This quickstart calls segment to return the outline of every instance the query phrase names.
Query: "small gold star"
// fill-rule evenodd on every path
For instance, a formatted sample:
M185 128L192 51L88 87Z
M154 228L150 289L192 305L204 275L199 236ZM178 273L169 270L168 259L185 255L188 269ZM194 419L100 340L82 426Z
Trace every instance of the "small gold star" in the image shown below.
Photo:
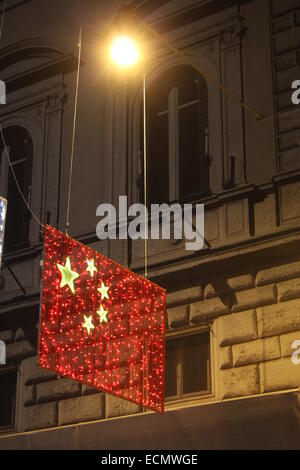
M66 260L66 262L65 266L61 265L62 264L57 263L57 266L62 275L61 284L60 283L60 288L64 287L65 285L69 285L68 286L74 295L74 280L79 277L79 274L73 271L72 272L70 260L69 256Z
M109 288L110 287L106 287L102 281L101 287L97 289L101 294L101 300L105 299L105 298L109 299L109 296L107 292L108 292Z
M87 269L85 270L89 272L90 272L91 277L93 278L94 272L97 271L97 270L94 264L94 259L89 260L87 259L86 261L88 265Z
M84 315L85 322L82 325L84 326L82 327L87 329L87 333L90 334L90 330L95 328L92 322L92 316L88 317Z
M107 317L108 311L105 310L101 304L100 310L97 311L97 313L100 317L100 323L104 322L107 323L108 323L108 321Z

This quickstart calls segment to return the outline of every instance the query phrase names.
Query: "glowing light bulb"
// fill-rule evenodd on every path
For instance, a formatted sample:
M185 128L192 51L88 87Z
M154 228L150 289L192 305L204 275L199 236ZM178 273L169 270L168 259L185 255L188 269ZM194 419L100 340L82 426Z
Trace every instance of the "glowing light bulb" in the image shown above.
M112 60L117 64L122 67L129 67L134 65L138 62L139 56L138 50L134 42L127 36L119 36L114 40L110 51Z

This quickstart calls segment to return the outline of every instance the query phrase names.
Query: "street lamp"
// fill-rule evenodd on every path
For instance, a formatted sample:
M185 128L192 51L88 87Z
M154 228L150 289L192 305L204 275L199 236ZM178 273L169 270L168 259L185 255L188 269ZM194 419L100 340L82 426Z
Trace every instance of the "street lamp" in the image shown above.
M112 43L110 52L111 58L116 64L123 68L130 67L136 65L139 59L139 52L137 47L134 41L128 36L125 35L121 35L116 37Z
M140 53L135 41L128 35L124 34L120 34L114 38L114 39L111 43L110 54L111 60L121 68L123 69L127 69L131 67L136 66L140 58ZM145 216L144 222L145 250L145 278L148 274L147 269L147 235L148 237L147 229L148 225L147 216L147 146L146 111L146 75L144 72L142 76L143 78L143 150L144 172L144 194Z

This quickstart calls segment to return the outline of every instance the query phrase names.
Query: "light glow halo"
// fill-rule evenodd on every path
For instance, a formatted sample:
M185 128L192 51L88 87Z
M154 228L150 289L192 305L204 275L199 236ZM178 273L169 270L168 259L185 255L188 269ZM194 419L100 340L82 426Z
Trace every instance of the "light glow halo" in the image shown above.
M136 45L132 39L129 36L123 35L115 38L112 44L110 51L111 59L118 65L123 68L124 68L136 65L139 59L139 54L138 49Z

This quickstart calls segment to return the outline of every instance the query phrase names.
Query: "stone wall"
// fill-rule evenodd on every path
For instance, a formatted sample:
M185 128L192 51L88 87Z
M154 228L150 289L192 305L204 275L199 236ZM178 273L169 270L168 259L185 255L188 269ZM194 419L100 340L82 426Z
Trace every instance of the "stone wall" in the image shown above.
M215 336L213 340L216 344L217 354L215 372L219 391L216 398L225 399L300 387L300 367L293 364L291 358L293 341L300 338L300 261L287 264L263 268L252 274L244 274L234 277L223 277L223 288L213 287L210 283L203 287L193 287L169 295L168 324L169 330L210 323ZM213 282L218 287L218 279Z
M37 363L38 317L38 304L29 308L25 305L16 311L12 311L6 318L1 318L0 329L0 339L6 343L6 361L8 367L16 366L18 373L16 402L16 418L15 427L17 431L24 431L107 418L135 413L141 411L139 406L112 396L101 393L96 389L66 378L57 378L56 373L39 368Z
M33 356L24 360L21 366L21 380L22 384L21 395L20 430L22 431L43 428L114 417L140 412L139 406L110 395L99 392L98 390L67 378L57 378L56 374L39 368L37 364L37 357Z
M273 43L275 82L276 105L279 159L279 171L285 171L299 168L300 164L300 106L293 105L291 101L291 96L292 92L291 87L292 81L300 79L300 0L273 0L272 5L272 15Z
M199 326L210 324L213 333L212 340L216 353L212 359L213 379L215 383L213 399L225 399L300 387L300 367L293 364L291 360L293 340L300 339L300 261L283 264L273 262L262 264L254 271L252 266L259 266L256 262L249 266L249 272L231 272L215 275L206 282L199 281L198 285L193 281L191 287L168 292L167 333L197 330ZM5 328L0 332L0 336L7 344L7 352L8 364L19 364L18 431L24 431L133 414L141 411L140 407L110 395L102 393L93 388L65 378L57 378L55 373L41 369L37 366L36 347L36 333L28 338L28 331L36 331L33 315L30 322L16 318L16 327L9 329Z

